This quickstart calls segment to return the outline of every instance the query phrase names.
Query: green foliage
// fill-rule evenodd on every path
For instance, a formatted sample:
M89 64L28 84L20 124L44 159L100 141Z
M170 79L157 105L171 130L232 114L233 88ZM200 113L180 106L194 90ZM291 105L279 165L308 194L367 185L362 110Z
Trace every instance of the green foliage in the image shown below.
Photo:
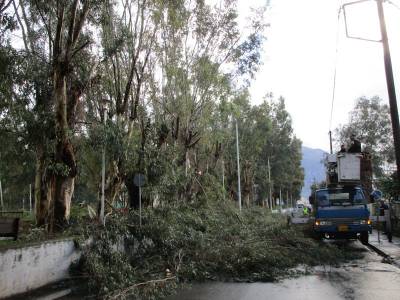
M206 203L212 198L237 200L237 181L234 119L238 120L239 127L243 194L248 206L265 201L271 187L275 198L280 191L298 198L303 179L300 154L301 142L294 136L291 121L282 99L266 101L258 106L252 106L248 89L242 84L258 70L263 37L265 7L255 10L249 18L249 25L243 33L239 27L236 1L222 0L216 6L204 1L164 1L152 0L122 7L115 1L90 1L90 11L72 53L66 73L68 126L64 132L71 141L72 158L77 163L74 202L95 202L99 198L102 156L104 149L106 160L106 200L109 204L129 197L137 201L137 191L133 183L133 175L140 172L146 175L146 186L143 191L145 205L179 202ZM0 93L6 101L0 103L0 136L7 146L0 150L0 177L9 194L35 183L45 192L48 175L66 176L70 171L69 166L57 160L56 119L52 76L54 72L51 41L57 25L57 8L54 3L43 1L21 1L18 13L22 18L13 22L26 32L23 51L17 51L5 40L1 43L0 60ZM267 165L268 157L271 164L271 180L268 180ZM70 13L66 13L64 23L69 24ZM80 10L86 1L78 1ZM72 2L64 8L69 12ZM95 32L99 34L99 39L94 38ZM26 16L21 15L24 8Z
M400 186L399 181L397 177L397 172L395 172L390 175L380 177L378 181L378 185L381 190L382 191L385 198L392 199L399 201L400 190Z
M267 213L265 209L255 208L240 212L227 202L213 202L206 205L167 205L153 209L144 210L141 228L137 212L131 212L128 216L112 215L107 222L106 229L102 230L97 227L91 229L86 233L93 238L93 243L84 252L84 271L89 273L91 292L108 297L117 295L122 298L130 295L131 299L147 299L167 292L175 288L177 283L206 280L267 281L272 281L293 274L293 268L299 265L335 264L349 258L347 251L330 244L316 242L306 237L300 231L287 227L284 217ZM162 280L171 278L160 285L149 284L138 285L151 280ZM122 246L124 254L117 251L116 245Z
M241 167L243 171L242 178L242 184L245 198L253 198L258 196L257 202L260 203L269 197L269 190L271 187L275 199L279 194L281 190L285 196L288 194L295 198L299 198L301 188L303 184L304 175L301 166L301 141L294 136L290 116L286 110L283 97L275 101L272 97L267 102L267 98L260 106L251 106L247 92L243 92L234 99L233 104L236 110L240 112L240 116L238 116L239 138L241 159ZM229 146L225 151L224 156L229 158L231 167L236 159L236 143L233 125L226 134L226 139ZM235 169L228 168L228 180L234 181L237 174ZM270 161L271 173L271 180L269 180L268 163L268 159ZM235 185L232 183L231 190L236 191ZM257 191L254 192L253 186L257 186Z
M353 132L359 140L365 145L365 150L371 153L372 157L374 175L378 177L383 175L385 166L394 162L393 136L392 132L389 109L388 105L383 103L379 97L376 96L371 98L363 97L357 98L354 108L351 112L348 124L341 126L335 130L335 137L337 148L340 149L340 145L344 144L345 145L350 143L350 136Z
M56 163L54 162L48 166L48 170L52 173L56 175L63 176L68 176L69 172L70 172L70 168L66 165L62 163Z

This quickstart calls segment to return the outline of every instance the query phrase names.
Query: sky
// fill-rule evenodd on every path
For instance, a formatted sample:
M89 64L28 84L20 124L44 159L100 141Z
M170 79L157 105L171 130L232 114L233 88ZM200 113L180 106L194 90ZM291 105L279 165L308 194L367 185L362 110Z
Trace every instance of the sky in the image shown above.
M348 122L349 114L357 98L363 96L371 97L377 95L386 103L388 102L384 69L382 44L378 42L369 42L346 38L343 13L338 21L338 12L341 5L352 1L336 0L270 0L270 6L266 15L267 21L270 25L266 32L266 40L264 44L262 56L263 64L250 88L253 104L261 103L264 95L271 91L275 97L283 96L286 101L286 107L292 117L295 135L302 140L304 146L329 151L329 142L328 131ZM349 6L346 10L349 34L379 41L380 35L376 4L374 0L365 3ZM399 75L400 69L400 0L392 0L393 5L386 2L384 6L396 86L398 96L400 89ZM239 0L238 11L245 15L251 5L255 6L267 0ZM331 127L330 122L334 73L336 65L336 85Z

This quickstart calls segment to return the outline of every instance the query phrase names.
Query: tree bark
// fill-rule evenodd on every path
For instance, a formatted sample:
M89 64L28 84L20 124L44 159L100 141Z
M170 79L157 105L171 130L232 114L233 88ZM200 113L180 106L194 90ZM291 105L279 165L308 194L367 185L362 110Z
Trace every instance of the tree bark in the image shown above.
M68 222L70 214L71 199L73 194L75 177L77 172L75 155L73 146L68 135L69 125L68 127L67 108L67 95L66 76L65 76L62 62L55 68L54 75L54 91L56 107L56 145L55 162L56 170L53 175L49 196L50 207L53 207L54 226L52 229L56 231L61 230ZM74 112L70 112L69 115L73 116Z
M37 226L42 226L47 224L49 207L49 202L47 198L47 195L44 182L45 162L45 158L43 146L39 145L37 148L36 164L35 177L34 191L35 207L35 212L36 222Z
M50 231L58 231L62 230L69 220L70 214L71 201L74 190L75 179L77 172L75 152L70 135L73 130L75 122L76 107L79 99L82 93L82 88L78 88L71 77L71 73L74 67L72 61L73 55L82 49L82 47L76 48L77 42L88 13L90 1L85 1L81 9L79 9L79 0L75 0L69 8L69 14L65 14L65 8L61 2L57 2L57 24L54 41L53 54L53 93L55 108L55 150L51 174L46 175L47 200L49 205L50 223ZM66 26L66 16L69 16L69 25ZM67 94L67 82L71 91Z
M106 185L105 194L105 199L110 202L109 203L113 204L114 203L116 198L120 192L123 184L123 180L121 176L117 173L112 176L109 177Z

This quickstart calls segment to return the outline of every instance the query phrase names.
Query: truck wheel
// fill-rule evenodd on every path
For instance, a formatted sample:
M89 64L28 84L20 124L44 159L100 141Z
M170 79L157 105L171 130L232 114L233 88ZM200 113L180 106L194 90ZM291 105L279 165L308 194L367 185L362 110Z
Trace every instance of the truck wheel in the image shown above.
M365 245L368 244L369 239L369 235L368 232L362 232L360 235L360 239L361 243Z

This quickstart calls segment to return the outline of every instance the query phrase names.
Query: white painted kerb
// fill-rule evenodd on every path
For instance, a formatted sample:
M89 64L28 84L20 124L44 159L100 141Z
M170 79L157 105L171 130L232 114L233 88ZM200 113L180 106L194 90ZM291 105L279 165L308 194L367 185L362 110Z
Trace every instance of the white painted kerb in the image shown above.
M71 263L78 260L80 256L80 252L75 247L73 240L60 240L56 241L48 241L40 244L27 247L16 248L12 249L0 250L0 298L3 298L18 294L27 292L53 282L61 280L67 277Z

